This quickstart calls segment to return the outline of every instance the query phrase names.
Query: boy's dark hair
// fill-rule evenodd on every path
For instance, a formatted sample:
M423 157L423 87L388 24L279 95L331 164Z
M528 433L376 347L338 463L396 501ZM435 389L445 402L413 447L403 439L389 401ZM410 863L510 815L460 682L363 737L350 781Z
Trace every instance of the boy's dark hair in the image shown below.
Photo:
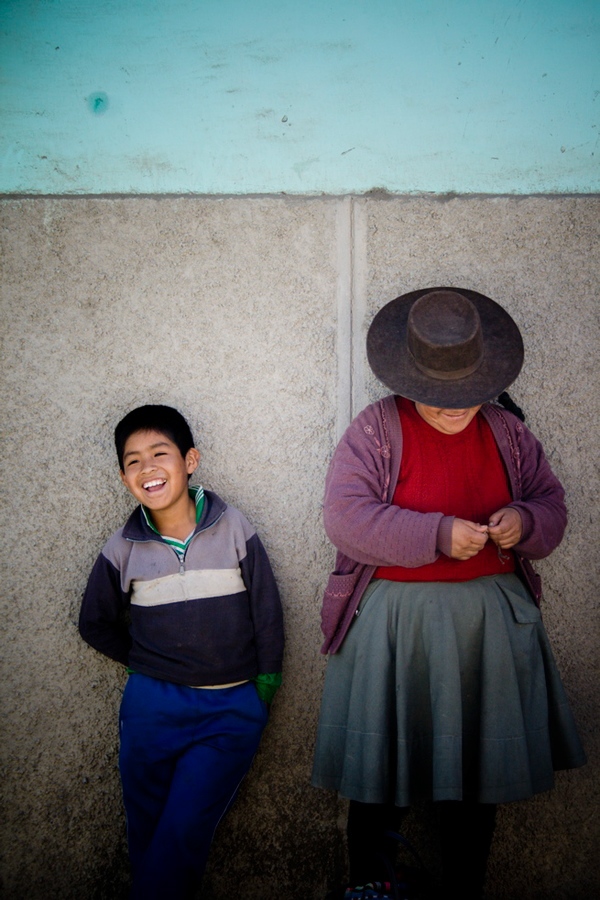
M182 414L177 410L171 407L163 405L146 405L130 411L117 425L115 429L115 444L120 470L123 471L123 457L126 440L135 432L155 431L165 435L176 445L184 458L189 449L195 446L192 432L188 423Z

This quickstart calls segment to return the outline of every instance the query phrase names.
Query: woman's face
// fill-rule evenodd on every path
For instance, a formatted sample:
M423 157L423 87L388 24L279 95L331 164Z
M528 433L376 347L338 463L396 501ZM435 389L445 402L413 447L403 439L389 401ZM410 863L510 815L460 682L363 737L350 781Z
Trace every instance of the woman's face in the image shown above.
M481 404L477 406L463 409L450 409L427 406L415 401L415 407L420 416L430 425L435 429L445 434L457 434L463 431L470 423L481 408Z

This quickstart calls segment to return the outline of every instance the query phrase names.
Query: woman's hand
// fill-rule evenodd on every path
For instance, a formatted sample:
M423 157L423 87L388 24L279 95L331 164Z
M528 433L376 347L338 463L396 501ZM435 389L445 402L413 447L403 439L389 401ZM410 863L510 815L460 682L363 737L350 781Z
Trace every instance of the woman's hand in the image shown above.
M485 545L488 539L488 528L489 527L455 517L452 527L451 536L451 551L450 556L455 559L464 560L468 559L476 555Z
M523 528L521 516L515 508L511 507L506 507L501 509L492 515L489 520L488 529L489 536L496 545L502 549L509 549L518 544L521 538Z

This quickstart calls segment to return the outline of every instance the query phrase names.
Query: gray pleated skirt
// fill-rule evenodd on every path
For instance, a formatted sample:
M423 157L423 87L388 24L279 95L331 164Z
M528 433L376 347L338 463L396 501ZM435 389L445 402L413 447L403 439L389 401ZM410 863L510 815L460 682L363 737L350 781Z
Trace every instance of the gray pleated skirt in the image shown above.
M472 799L482 803L499 803L522 799L552 787L554 770L582 766L585 756L537 606L516 574L485 577L462 583L400 583L377 579L369 585L351 628L339 652L328 660L313 769L313 785L336 790L343 796L366 803L388 803L406 807L417 799L442 800Z

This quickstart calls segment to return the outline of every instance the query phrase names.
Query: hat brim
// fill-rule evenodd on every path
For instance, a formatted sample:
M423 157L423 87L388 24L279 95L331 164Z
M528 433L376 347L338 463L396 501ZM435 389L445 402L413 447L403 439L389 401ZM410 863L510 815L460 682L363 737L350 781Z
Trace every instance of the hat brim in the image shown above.
M385 305L375 316L367 334L367 358L374 373L392 392L429 406L459 409L478 405L499 395L517 378L523 363L524 349L520 331L511 316L495 301L475 291L449 287L434 287L415 291L399 296ZM476 306L481 320L483 343L483 359L476 372L456 380L442 380L423 373L416 365L407 345L407 324L409 312L414 302L423 295L435 291L455 291L464 295Z

